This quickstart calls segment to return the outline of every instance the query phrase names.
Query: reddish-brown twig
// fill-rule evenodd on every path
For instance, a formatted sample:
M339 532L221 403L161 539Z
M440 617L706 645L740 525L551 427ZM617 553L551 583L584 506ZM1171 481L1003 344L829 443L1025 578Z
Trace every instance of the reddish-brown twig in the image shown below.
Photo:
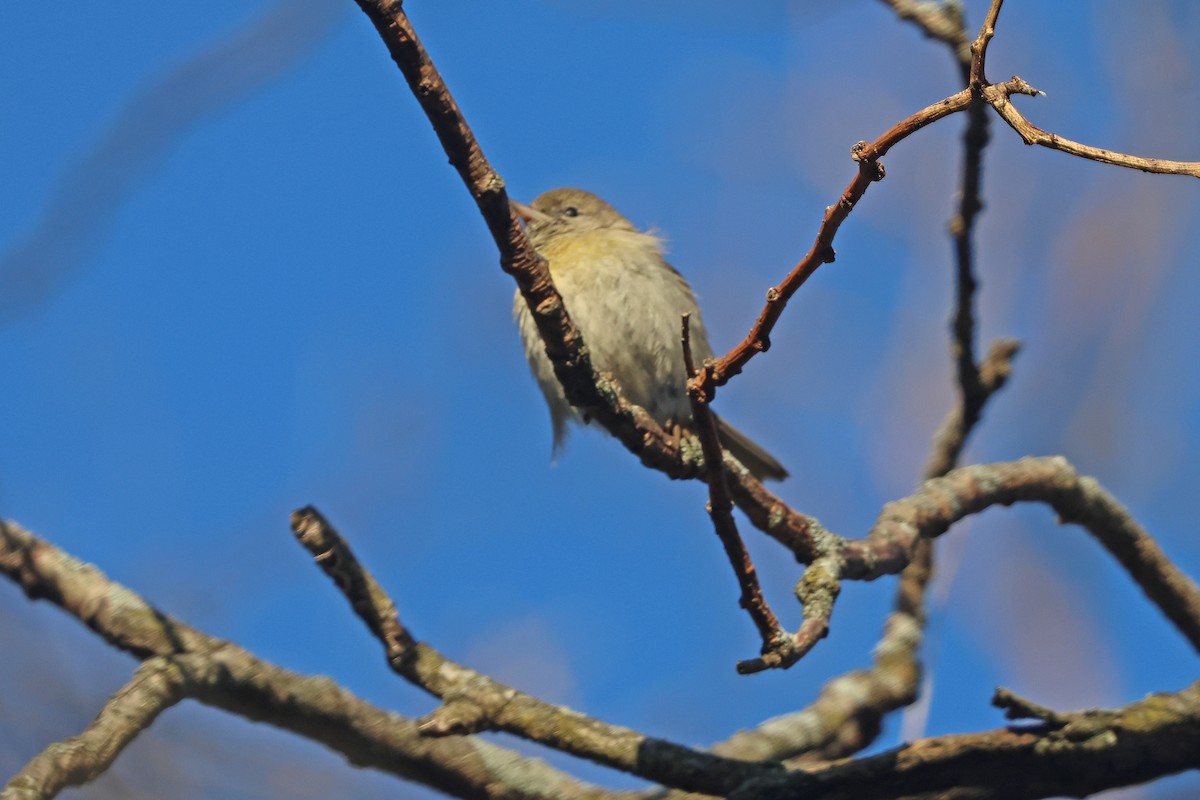
M681 320L681 342L685 368L689 376L688 391L696 433L700 440L706 467L704 475L709 489L708 512L741 589L739 603L747 612L757 628L762 641L762 653L783 656L781 651L790 649L789 639L763 595L756 570L737 528L724 467L724 455L719 436L716 418L709 409L707 397L703 394L696 376L709 366L696 369L690 342L690 314L684 313Z
M983 89L983 96L1007 124L1013 128L1027 145L1037 145L1089 160L1149 173L1181 175L1200 178L1200 162L1187 162L1135 156L1079 143L1056 134L1045 131L1030 123L1015 107L1004 92L997 90L993 85ZM1029 95L1034 92L1022 92Z
M967 88L902 120L872 142L859 142L852 148L851 155L858 164L858 172L835 204L827 207L813 245L805 256L780 283L768 290L765 305L746 337L737 345L714 363L705 390L711 392L740 372L755 355L769 349L771 332L791 297L821 265L834 261L833 241L840 226L872 183L883 178L884 172L879 160L894 146L922 128L945 117L969 108L976 99L971 90ZM1000 93L1034 92L1025 82L1009 81L996 87Z

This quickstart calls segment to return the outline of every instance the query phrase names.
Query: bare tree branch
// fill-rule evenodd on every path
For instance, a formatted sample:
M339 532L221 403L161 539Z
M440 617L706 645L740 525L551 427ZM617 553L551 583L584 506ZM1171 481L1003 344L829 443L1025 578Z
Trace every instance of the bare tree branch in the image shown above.
M961 56L966 34L947 28L956 5L884 0L957 50L968 88L898 123L874 142L854 145L858 174L825 214L810 252L767 296L767 303L742 344L696 371L687 346L689 389L706 462L710 513L742 586L742 600L764 639L763 657L738 665L743 672L788 666L824 636L842 580L867 580L905 570L895 613L890 617L872 670L830 682L812 708L764 724L705 753L558 708L455 663L416 639L402 624L394 604L328 523L311 507L293 515L293 528L383 645L393 670L443 701L420 723L376 709L327 680L291 673L162 614L96 571L12 525L0 523L0 569L34 598L48 598L73 614L114 645L146 661L82 735L47 748L15 778L9 789L43 797L102 772L132 738L166 708L185 696L299 733L338 750L353 763L378 767L463 797L631 797L642 793L606 792L467 734L490 729L506 731L677 789L737 797L1029 797L1081 787L1081 773L1099 789L1116 785L1108 765L1121 762L1119 781L1133 781L1199 765L1200 684L1111 711L1063 714L1001 691L995 702L1011 714L1041 720L1037 727L923 740L875 758L801 767L787 774L777 760L819 748L823 755L855 751L872 738L881 713L911 698L919 671L915 656L923 622L922 594L931 572L930 541L967 515L1000 503L1041 502L1097 537L1196 648L1200 650L1200 589L1171 563L1141 527L1092 478L1080 477L1063 458L1037 458L951 470L989 397L1005 382L1017 345L1001 340L981 365L976 362L972 228L980 203L981 153L987 141L986 107L990 105L1027 140L1083 157L1147 171L1200 175L1200 164L1140 159L1064 140L1030 125L1012 106L1009 95L1038 93L1020 78L989 85L984 64L1003 0L993 0L966 63ZM780 501L721 450L708 406L716 390L770 345L770 334L790 298L821 264L832 262L835 234L869 185L885 176L880 160L891 147L925 125L959 111L969 112L960 200L954 221L958 295L952 333L960 402L939 428L927 469L931 479L909 497L888 505L864 539L846 541ZM697 477L701 468L642 410L623 401L617 384L593 371L584 342L568 316L543 260L533 251L507 201L503 182L489 164L402 10L400 0L357 0L386 43L490 227L504 269L514 275L570 400L603 424L647 464L673 477ZM808 566L796 589L805 620L795 634L786 634L764 600L732 514L732 501Z
M1027 145L1038 145L1090 160L1150 173L1183 175L1200 178L1200 162L1185 162L1135 156L1083 144L1040 129L1028 121L1009 100L1011 94L1016 93L1034 96L1045 94L1028 86L1028 90L1017 92L998 90L996 85L989 85L984 73L986 50L995 32L995 25L1004 0L993 0L978 37L971 45L973 58L970 76L970 86L973 92L977 92L1020 136ZM1007 84L1024 83L1020 78L1014 76Z
M710 372L712 387L703 387L710 393L739 373L752 358L770 347L770 334L791 297L823 263L831 263L835 258L833 242L839 228L872 183L883 179L885 173L879 161L891 148L925 126L965 109L972 103L970 90L964 90L920 111L899 122L872 142L858 142L851 150L851 156L858 164L859 170L835 204L827 207L813 245L805 256L780 283L767 291L766 304L743 341L717 360Z
M346 542L319 512L311 507L293 513L292 523L298 539L309 550L374 634L383 641L393 671L442 700L444 704L419 723L422 734L432 738L497 729L675 788L723 796L751 778L779 770L779 766L726 759L606 723L513 689L447 658L433 648L404 634L392 633L400 626L394 604L357 560Z
M772 778L744 787L729 797L733 800L780 800L802 797L806 800L888 800L899 797L927 800L1022 800L1067 794L1078 797L1105 789L1133 784L1200 766L1200 682L1177 693L1156 694L1119 709L1053 714L1053 721L1042 725L923 739L868 758L794 770L783 778ZM998 696L999 705L1008 701Z
M686 373L689 377L688 390L692 413L706 463L714 466L704 471L709 491L707 510L741 588L739 605L747 611L758 630L762 643L761 654L775 660L797 659L802 655L795 652L796 639L787 635L764 597L753 563L740 535L732 512L734 505L730 495L725 471L722 467L724 456L719 437L716 417L710 412L708 402L711 398L702 391L703 382L696 379L698 371L694 363L690 340L690 314L684 313L681 325L681 343Z
M157 610L132 591L112 581L93 566L80 561L9 522L0 522L0 572L20 586L31 599L47 599L81 621L112 645L140 659L171 658L173 666L183 672L189 695L200 702L304 736L342 754L352 764L373 768L426 785L455 796L471 798L502 794L507 797L534 799L623 797L581 782L538 761L474 737L431 738L423 734L415 721L370 705L327 678L302 675L264 661L233 643L208 635Z
M1019 351L1020 343L1013 339L1001 339L994 342L984 360L978 367L978 390L974 397L969 398L964 387L959 386L962 393L960 401L943 419L934 435L932 448L923 473L928 478L939 477L947 473L956 464L973 426L977 423L983 407L989 397L1003 387L1011 373L1013 360Z
M54 797L65 788L86 784L103 774L132 740L152 724L159 714L185 697L183 676L171 657L154 657L143 662L128 683L110 698L94 721L79 735L49 746L31 760L6 784L0 797L4 800L40 800Z
M887 504L866 539L848 543L844 578L865 577L886 565L895 547L906 548L919 536L938 536L956 521L994 505L1009 505L1016 502L1040 502L1053 508L1062 522L1078 524L1096 537L1196 649L1200 651L1200 588L1171 562L1145 530L1133 520L1125 509L1091 477L1079 477L1065 458L1025 458L1015 462L978 465L956 469L942 478L927 481L917 493L903 500Z
M994 91L995 87L991 86L983 88L983 96L1002 118L1007 123L1018 133L1027 145L1038 145L1090 160L1149 173L1182 175L1200 178L1200 162L1185 162L1135 156L1083 144L1043 130L1030 123L1015 107L1003 92Z
M191 696L209 705L293 731L335 749L357 765L376 767L462 797L504 796L518 798L634 797L637 793L611 793L581 784L546 766L469 736L429 737L413 721L375 709L327 679L300 675L262 661L236 645L208 636L157 611L127 589L8 522L0 527L0 569L32 597L52 600L116 646L144 658L169 657ZM1195 766L1200 750L1200 685L1175 695L1158 695L1118 711L1056 715L1054 724L1028 730L1009 730L923 740L893 752L867 759L795 771L786 777L773 762L741 765L746 784L720 792L734 798L790 797L800 790L805 797L870 798L904 795L918 797L1034 797L1076 786L1103 788ZM996 465L988 475L975 468L955 471L942 484L973 471L981 482L989 482L1012 465ZM1076 503L1069 485L1059 485L1063 507L1088 516ZM692 752L683 767L711 764L714 757ZM1060 459L1028 460L1026 472L1034 471ZM647 749L636 754L643 759L680 756ZM1022 488L1009 481L1010 502L1022 498ZM1097 487L1075 487L1094 500ZM1119 774L1099 766L1121 763Z
M976 39L970 44L971 58L971 64L968 85L977 96L982 87L987 84L985 68L987 49L995 34L995 27L1004 0L992 0Z

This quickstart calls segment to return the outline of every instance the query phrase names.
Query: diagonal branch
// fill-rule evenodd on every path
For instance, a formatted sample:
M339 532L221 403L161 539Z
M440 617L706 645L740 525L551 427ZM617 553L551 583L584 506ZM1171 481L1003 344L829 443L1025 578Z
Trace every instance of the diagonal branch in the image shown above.
M541 762L474 737L430 738L422 734L413 720L372 706L327 678L302 675L262 660L235 644L208 635L159 611L126 587L109 580L100 571L9 522L0 522L0 572L18 585L32 599L47 599L84 623L111 645L140 659L171 658L174 666L186 672L190 696L208 705L306 737L343 755L352 764L377 769L461 797L502 796L529 800L622 797L581 782Z
M84 785L101 776L136 736L151 725L158 715L185 697L183 674L170 657L154 657L143 662L129 682L110 698L94 721L80 735L50 745L28 762L4 787L3 800L41 800L54 797L65 788Z
M879 161L893 146L927 125L966 108L971 102L970 91L963 91L919 111L898 123L872 142L858 142L851 150L851 155L858 165L858 172L843 191L837 202L826 208L813 245L802 259L780 283L768 290L765 305L744 340L716 361L703 388L710 393L739 373L754 356L769 349L771 332L791 297L821 265L835 261L833 242L840 227L871 184L883 179L885 173Z
M681 327L681 344L686 373L689 377L688 390L693 418L706 464L714 465L705 471L705 479L709 488L708 512L741 588L740 606L747 611L758 630L762 643L761 654L780 659L791 658L794 640L787 635L763 595L754 565L739 533L733 514L734 505L729 493L727 477L722 465L724 458L715 415L710 410L707 397L698 389L699 383L691 379L698 374L693 358L690 339L690 314L683 313Z
M376 29L429 120L450 161L474 199L498 249L502 269L513 277L528 307L568 400L601 424L647 465L677 479L697 476L699 464L683 462L682 455L665 431L642 409L623 400L616 382L595 373L587 348L552 281L546 262L532 247L508 199L503 179L490 165L462 113L403 10L401 0L355 0Z
M1037 145L1089 160L1150 173L1180 175L1200 177L1200 162L1187 162L1135 156L1079 143L1056 134L1045 131L1030 123L1015 107L1004 93L995 91L995 86L984 87L983 96L1007 124L1015 130L1027 145ZM1036 92L1022 92L1027 95Z
M835 257L833 242L839 228L872 183L884 178L884 170L879 161L893 147L917 131L943 118L970 109L979 99L969 87L900 121L872 142L859 142L852 148L851 155L859 166L858 173L844 190L837 203L827 207L813 245L803 258L781 282L768 290L765 305L744 340L716 361L704 388L710 393L739 373L752 358L770 348L770 334L791 297L824 263L831 263ZM1015 79L988 87L1000 96L1020 93L1034 95L1037 91L1020 79Z
M542 744L671 787L723 796L749 779L780 770L778 765L756 764L722 758L610 724L549 703L499 683L449 659L430 646L395 632L402 629L393 603L370 574L361 566L340 534L312 506L293 513L292 524L298 539L315 557L371 631L383 641L393 671L442 700L443 704L420 723L421 733L432 740L487 730L502 730Z

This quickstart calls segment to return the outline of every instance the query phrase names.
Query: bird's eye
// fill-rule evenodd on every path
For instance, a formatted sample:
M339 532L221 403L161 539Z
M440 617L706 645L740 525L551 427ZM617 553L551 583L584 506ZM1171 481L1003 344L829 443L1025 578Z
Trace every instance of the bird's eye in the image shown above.
M576 207L566 207L563 212L565 216L570 217L577 217L580 213Z

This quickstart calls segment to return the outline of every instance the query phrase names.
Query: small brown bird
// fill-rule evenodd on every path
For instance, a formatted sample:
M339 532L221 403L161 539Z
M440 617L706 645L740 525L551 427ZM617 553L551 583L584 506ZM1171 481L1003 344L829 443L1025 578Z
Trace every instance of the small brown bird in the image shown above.
M680 338L681 314L690 313L690 343L696 363L713 356L694 296L685 279L663 258L661 239L653 234L641 231L603 199L582 189L562 188L543 193L528 206L513 201L513 209L525 220L530 241L549 264L550 273L570 315L585 339L595 370L613 375L627 400L645 409L661 426L688 429L693 425ZM551 411L556 452L565 441L568 421L585 422L566 399L525 302L518 291L513 308L528 361ZM782 479L788 476L786 469L766 451L721 419L717 421L722 445L760 479Z

